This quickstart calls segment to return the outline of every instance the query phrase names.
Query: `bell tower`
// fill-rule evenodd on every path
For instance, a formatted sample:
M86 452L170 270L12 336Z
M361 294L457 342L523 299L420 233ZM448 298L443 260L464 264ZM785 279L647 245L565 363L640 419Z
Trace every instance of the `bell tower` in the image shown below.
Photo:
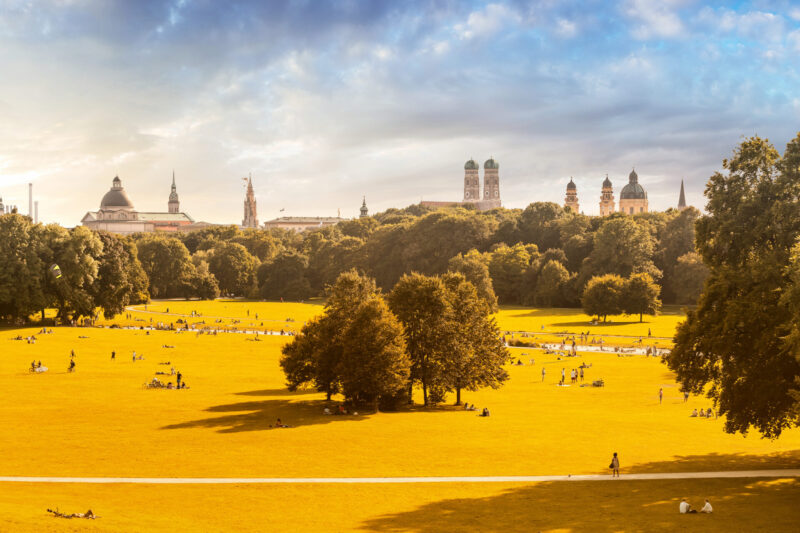
M464 202L476 202L481 200L479 177L479 165L472 158L463 165L465 170L464 185Z
M599 204L601 216L606 216L615 212L615 204L612 183L609 179L607 173L606 177L602 184L600 204Z
M248 228L257 228L258 224L256 207L256 203L252 181L252 177L248 176L248 181L246 197L244 204L244 218L241 226Z
M502 206L501 203L499 189L499 164L492 157L484 163L484 191L483 200L486 205L485 208L486 210Z
M579 213L579 203L577 195L577 187L573 180L572 176L566 188L565 207L569 207L574 213Z

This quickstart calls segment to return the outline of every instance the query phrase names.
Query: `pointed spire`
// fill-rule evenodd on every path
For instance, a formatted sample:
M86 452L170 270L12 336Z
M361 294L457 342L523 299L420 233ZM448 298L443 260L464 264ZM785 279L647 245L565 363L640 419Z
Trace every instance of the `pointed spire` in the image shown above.
M686 204L684 188L684 182L685 181L681 180L680 194L679 195L678 209L681 210L685 209L687 207Z

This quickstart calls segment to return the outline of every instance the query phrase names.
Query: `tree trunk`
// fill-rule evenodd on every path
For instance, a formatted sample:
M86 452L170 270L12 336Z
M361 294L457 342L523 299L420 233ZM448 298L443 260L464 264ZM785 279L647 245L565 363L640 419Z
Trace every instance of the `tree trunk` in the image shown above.
M424 400L423 404L424 406L428 406L428 402L427 389L426 383L423 379L422 383L423 389L423 400Z
M330 401L332 396L332 394L330 390L326 392L326 397L327 401Z
M455 405L461 405L461 389L462 388L458 387L456 389L456 394L457 394L456 398L456 402Z
M640 313L640 323L644 322L643 321L643 313Z
M377 414L379 411L379 397L376 396L375 400L374 401L374 412Z

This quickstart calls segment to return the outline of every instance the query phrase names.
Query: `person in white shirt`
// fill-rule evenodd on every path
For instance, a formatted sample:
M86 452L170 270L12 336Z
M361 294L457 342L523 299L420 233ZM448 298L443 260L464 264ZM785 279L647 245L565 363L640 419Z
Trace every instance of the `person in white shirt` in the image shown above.
M707 500L706 498L704 507L702 508L700 512L703 513L707 513L709 514L713 512L713 509L708 499Z
M691 505L684 499L682 499L679 505L679 510L680 514L684 514L697 513L697 511L692 509L691 510Z

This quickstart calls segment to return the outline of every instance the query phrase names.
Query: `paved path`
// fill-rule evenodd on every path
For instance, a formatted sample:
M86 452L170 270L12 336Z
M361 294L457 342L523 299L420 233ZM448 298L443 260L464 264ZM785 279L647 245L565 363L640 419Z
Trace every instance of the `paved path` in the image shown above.
M523 476L433 477L398 477L330 478L326 477L320 478L141 478L119 477L46 477L0 476L0 483L10 482L19 483L83 483L106 484L128 483L137 484L387 484L410 483L485 483L518 482L601 481L611 481L615 479L608 475L578 475L572 476L555 475L551 476ZM769 478L800 477L800 469L782 469L777 470L722 471L716 472L658 473L624 474L619 479L629 480L736 478Z

